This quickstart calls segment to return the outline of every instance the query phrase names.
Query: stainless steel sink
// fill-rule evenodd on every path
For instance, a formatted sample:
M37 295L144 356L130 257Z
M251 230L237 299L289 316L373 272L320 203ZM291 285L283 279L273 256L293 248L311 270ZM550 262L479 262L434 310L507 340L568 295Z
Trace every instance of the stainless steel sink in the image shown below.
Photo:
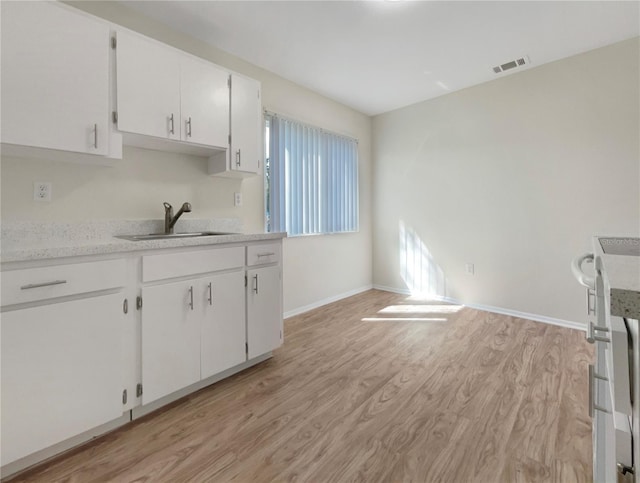
M236 233L220 232L195 232L191 233L175 233L169 234L161 233L137 235L120 235L115 237L118 238L133 241L145 241L154 240L173 239L190 238L203 237L227 235L232 235Z

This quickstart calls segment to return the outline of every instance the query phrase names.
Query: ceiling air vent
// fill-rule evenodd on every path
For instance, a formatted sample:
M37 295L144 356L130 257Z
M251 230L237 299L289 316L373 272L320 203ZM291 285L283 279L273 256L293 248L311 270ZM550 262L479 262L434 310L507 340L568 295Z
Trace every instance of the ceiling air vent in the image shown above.
M526 65L530 63L528 56L523 56L523 57L504 63L498 66L493 67L493 72L497 74L519 67Z

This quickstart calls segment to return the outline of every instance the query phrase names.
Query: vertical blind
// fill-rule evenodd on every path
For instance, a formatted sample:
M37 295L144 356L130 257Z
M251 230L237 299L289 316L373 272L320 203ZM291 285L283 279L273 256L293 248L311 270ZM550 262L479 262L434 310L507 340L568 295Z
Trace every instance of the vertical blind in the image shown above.
M267 230L273 232L286 231L290 236L310 234L352 232L358 230L358 153L356 140L335 134L270 113L265 113L266 136Z

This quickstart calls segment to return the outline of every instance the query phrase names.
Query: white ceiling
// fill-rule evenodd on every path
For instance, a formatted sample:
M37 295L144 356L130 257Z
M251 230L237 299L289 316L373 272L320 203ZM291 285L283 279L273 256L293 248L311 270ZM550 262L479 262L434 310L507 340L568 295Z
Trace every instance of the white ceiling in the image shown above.
M636 36L640 35L640 2L586 1L477 1L371 1L123 1L126 5L172 27L369 115L374 115L431 98ZM528 55L532 64L506 73L494 74L491 67Z

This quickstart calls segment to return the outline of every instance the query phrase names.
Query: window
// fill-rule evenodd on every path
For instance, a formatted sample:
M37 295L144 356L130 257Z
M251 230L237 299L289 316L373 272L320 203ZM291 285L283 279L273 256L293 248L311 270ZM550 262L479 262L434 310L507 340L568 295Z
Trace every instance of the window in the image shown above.
M358 153L356 140L332 133L288 119L268 112L265 116L266 145L265 168L266 196L266 223L268 232L287 232L289 236L315 234L353 232L358 230Z

